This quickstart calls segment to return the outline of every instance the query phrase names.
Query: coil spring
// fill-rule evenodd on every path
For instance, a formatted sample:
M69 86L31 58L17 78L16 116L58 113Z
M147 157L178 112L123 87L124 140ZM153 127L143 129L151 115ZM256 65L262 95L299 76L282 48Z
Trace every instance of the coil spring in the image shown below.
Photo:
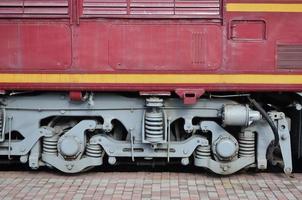
M44 137L43 140L43 153L50 154L57 154L58 152L57 148L57 144L59 139L59 135L56 135L52 137Z
M146 99L146 106L149 107L163 107L164 103L163 99L155 97L151 97L151 98Z
M200 159L209 158L211 156L211 152L210 145L204 146L199 145L196 149L195 152L195 158Z
M90 157L101 157L103 152L103 150L101 146L97 144L87 144L86 149L86 155Z
M154 143L159 142L163 140L164 130L164 117L163 112L159 111L153 111L151 112L146 112L145 117L145 136L147 141L154 142Z
M239 135L239 157L254 157L255 155L255 133L248 131L244 131L246 132L241 132Z

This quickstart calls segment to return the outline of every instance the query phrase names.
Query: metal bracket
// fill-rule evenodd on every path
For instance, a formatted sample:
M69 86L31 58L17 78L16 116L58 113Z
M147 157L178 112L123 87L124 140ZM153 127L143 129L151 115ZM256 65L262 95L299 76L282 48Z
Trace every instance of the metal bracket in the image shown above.
M6 120L6 112L5 108L2 108L2 114L1 112L2 116L0 116L0 120L2 120L2 130L0 130L1 131L0 142L3 142L5 139L5 134Z
M82 95L84 94L80 91L70 91L69 93L69 97L71 101L80 102L85 102L83 101L87 100L88 96L86 93L86 95Z
M167 158L167 144L159 144L157 149L153 149L149 144L137 143L133 143L133 151L130 141L119 141L112 138L106 135L99 135L93 136L90 140L90 144L100 144L109 157L156 157ZM169 153L169 157L179 158L188 157L192 155L197 146L201 145L202 146L208 146L208 140L202 136L196 135L191 137L184 141L178 142L170 142L169 147L170 152Z
M5 151L1 151L0 154L1 155L25 155L31 150L34 145L40 138L44 136L49 137L53 135L53 130L46 127L41 127L35 132L34 132L23 140L18 142L9 142L11 143L5 142L1 143L0 147L4 147L8 148L10 145L10 152L9 150Z
M31 167L33 169L38 169L39 167L39 161L41 154L41 145L39 141L37 141L35 145L32 148L30 152L29 159L29 167Z
M215 173L217 174L224 175L228 175L236 172L254 163L254 161L255 161L253 157L247 157L245 158L240 158L231 162L227 163L224 163L220 162L210 159L194 159L194 165L200 167L204 167L209 169Z
M171 123L170 125L170 120L168 117L167 122L167 160L168 164L170 161L170 147L171 137L170 139L171 135L171 131L170 129Z
M292 171L292 160L291 149L290 134L288 122L283 112L270 112L269 114L272 119L276 124L278 128L279 138L280 139L279 143L283 160L283 169L286 174L290 174ZM249 127L245 129L257 133L257 169L267 169L267 151L270 145L274 139L274 135L271 128L266 121L262 120L255 122Z
M9 116L8 119L8 128L9 126L8 131L8 137L9 135L8 142L8 159L11 160L11 149L12 151L11 144L11 138L12 128L13 124L12 126L13 121L13 117L11 116Z
M134 154L134 144L135 136L132 135L132 129L129 130L130 134L131 148L131 156L133 163L135 161Z
M196 104L198 98L199 99L205 92L205 90L203 89L176 89L175 92L183 101L185 105L191 105Z
M200 123L200 127L201 131L205 132L210 131L212 134L212 145L210 146L214 146L215 142L219 137L226 136L235 140L236 140L233 136L220 126L217 123L213 121L203 121Z
M279 136L279 142L281 150L281 152L283 160L283 165L284 163L283 169L286 175L292 173L292 160L290 134L288 122L284 114L285 113L278 113L279 118L277 121L277 125Z
M77 173L82 171L89 167L97 166L102 165L103 161L102 157L94 158L90 157L86 157L82 158L79 160L67 161L55 155L46 154L42 154L42 160L47 163L63 172L68 173Z
M171 96L171 92L169 91L140 91L139 94L141 96Z

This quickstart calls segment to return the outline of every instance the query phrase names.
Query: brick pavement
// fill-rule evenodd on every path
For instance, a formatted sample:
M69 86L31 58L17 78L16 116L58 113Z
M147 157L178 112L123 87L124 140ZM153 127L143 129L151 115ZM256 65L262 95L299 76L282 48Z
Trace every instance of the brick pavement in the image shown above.
M265 173L239 174L226 177L220 177L203 173L199 173L139 172L88 172L77 175L63 175L55 172L13 171L0 171L0 199L22 199L26 200L37 199L49 199L53 200L60 199L141 199L209 199L218 199L222 200L227 199L262 199L287 199L291 200L296 199L302 199L302 174L295 174L294 178L287 177L283 174L269 173Z

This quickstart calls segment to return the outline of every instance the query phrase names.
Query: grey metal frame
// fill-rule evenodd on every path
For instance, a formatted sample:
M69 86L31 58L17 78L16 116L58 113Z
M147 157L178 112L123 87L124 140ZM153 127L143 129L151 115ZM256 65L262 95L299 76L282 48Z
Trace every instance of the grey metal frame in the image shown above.
M144 128L145 99L136 97L130 98L112 94L91 94L86 102L71 102L66 93L44 93L36 96L17 96L5 97L1 100L2 104L1 108L5 113L2 118L3 123L3 130L0 139L0 155L20 156L20 162L28 162L31 168L36 169L42 165L52 166L66 173L76 173L94 166L102 165L104 152L109 156L109 163L114 164L118 157L130 157L134 162L136 157L147 158L167 158L167 163L172 158L179 158L184 165L188 164L190 156L193 156L198 146L213 146L215 141L222 136L227 137L236 144L236 139L233 134L228 133L223 127L210 119L223 119L224 105L233 105L231 110L239 109L238 115L232 113L227 116L245 116L246 121L235 117L232 123L232 117L228 117L226 125L242 125L242 130L251 131L256 133L257 148L254 157L245 157L239 158L236 152L231 160L223 161L215 156L215 149L211 151L213 156L203 159L193 158L196 166L207 168L218 174L230 174L246 167L256 167L260 169L267 169L267 160L266 153L274 137L272 131L268 125L261 117L257 111L250 110L246 105L241 105L233 101L225 99L201 99L195 105L189 106L184 105L180 99L166 98L161 108L165 115L165 134L167 134L167 140L158 143L155 147L144 141ZM289 174L292 170L292 166L288 120L283 113L271 112L270 116L276 123L279 130L281 151L284 159L284 171ZM51 127L41 125L41 120L50 117L67 117L71 118L80 116L84 119L67 132L59 133ZM184 120L184 131L193 135L182 141L171 141L170 134L170 125L179 118ZM64 157L59 146L66 137L73 137L79 146L78 154L73 159ZM106 134L114 128L111 121L118 120L125 128L130 136L124 141L115 140ZM55 135L60 136L57 155L44 153L41 141L45 138L53 137ZM101 157L90 157L84 153L86 144L99 145L104 151ZM100 133L87 140L86 135L86 130L99 130ZM23 140L16 140L10 136L15 131L20 133L24 138ZM95 120L85 119L85 117L103 118L103 124L98 124ZM207 118L198 124L193 124L193 118ZM207 131L211 132L212 142L210 145L207 136ZM9 135L9 140L4 140L4 133ZM203 134L196 134L199 130ZM68 145L61 148L68 148Z

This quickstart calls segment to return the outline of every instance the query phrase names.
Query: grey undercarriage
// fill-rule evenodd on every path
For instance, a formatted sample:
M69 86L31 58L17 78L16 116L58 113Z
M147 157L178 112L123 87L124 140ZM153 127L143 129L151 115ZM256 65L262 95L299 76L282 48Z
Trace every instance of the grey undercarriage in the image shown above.
M193 164L198 167L209 169L215 173L225 175L234 173L240 170L249 168L266 169L269 162L281 165L285 173L292 173L292 162L290 132L290 119L282 112L271 110L267 114L274 123L278 130L280 158L268 153L274 140L274 133L270 125L259 111L248 106L248 105L224 98L214 99L208 98L199 100L193 105L184 105L181 99L176 98L152 96L146 97L128 97L111 94L91 93L82 101L71 101L66 93L45 93L37 95L6 96L1 99L1 121L0 155L8 156L8 159L17 158L23 163L28 163L31 168L37 169L41 166L48 166L67 173L77 173L103 164L104 158L110 165L115 165L120 158L127 158L134 163L141 159L150 160L165 159L167 163L172 159L178 160L180 164L185 165Z

